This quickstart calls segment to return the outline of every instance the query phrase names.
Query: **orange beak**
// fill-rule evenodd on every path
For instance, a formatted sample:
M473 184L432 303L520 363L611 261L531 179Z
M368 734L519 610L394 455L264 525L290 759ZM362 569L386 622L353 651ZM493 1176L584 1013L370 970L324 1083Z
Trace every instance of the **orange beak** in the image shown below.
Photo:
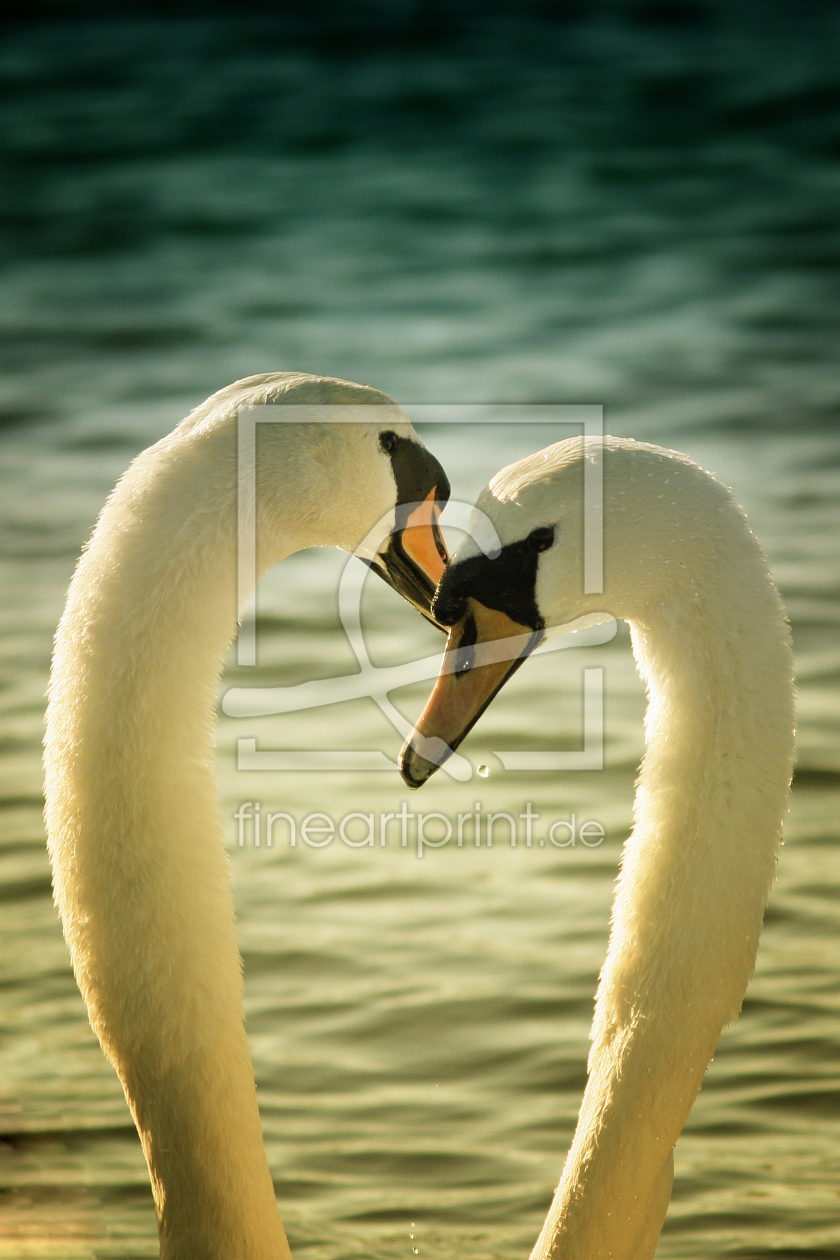
M441 506L436 500L437 486L434 486L426 497L409 512L400 504L397 508L398 527L389 537L387 543L369 564L381 577L438 628L443 629L432 615L431 608L436 588L449 559L439 526ZM399 520L404 513L404 522Z
M434 590L442 577L448 556L439 527L441 507L435 500L438 487L433 487L426 499L408 515L406 525L402 532L402 547L409 560L425 575Z
M542 632L515 622L501 611L489 608L471 597L466 600L466 610L460 621L451 628L439 676L428 702L411 736L401 751L399 761L401 776L410 788L419 788L455 750L504 684L542 639Z

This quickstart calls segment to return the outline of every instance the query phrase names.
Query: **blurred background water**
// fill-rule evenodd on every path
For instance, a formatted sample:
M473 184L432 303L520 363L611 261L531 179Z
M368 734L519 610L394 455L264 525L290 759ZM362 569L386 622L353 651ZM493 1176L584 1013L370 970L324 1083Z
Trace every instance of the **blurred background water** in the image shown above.
M799 678L799 761L789 826L754 979L739 1024L726 1032L677 1151L675 1192L660 1257L832 1257L840 1254L840 861L837 848L840 795L840 380L836 365L840 312L840 14L832 3L723 5L712 0L608 0L479 5L386 0L376 5L129 7L41 5L2 29L0 500L0 1256L156 1256L154 1213L142 1156L117 1082L88 1027L51 901L41 818L40 738L51 637L78 551L110 487L132 457L213 390L252 372L294 368L374 383L407 406L423 403L603 403L607 430L684 449L736 489L769 556L793 622ZM610 897L642 746L643 694L623 630L609 645L532 660L500 696L462 751L491 774L462 785L438 776L409 809L511 811L601 821L608 836L599 848L518 846L446 846L418 860L412 847L289 846L279 822L273 848L239 847L233 813L243 800L292 814L394 811L406 797L396 776L238 771L235 741L251 737L262 750L379 747L393 758L400 740L369 699L263 720L220 719L219 772L245 961L249 1029L272 1170L295 1254L313 1257L524 1257L546 1212L580 1104L593 992L606 944ZM356 669L336 609L340 553L301 553L268 577L260 594L258 669L230 668L224 685L285 685ZM528 426L427 427L423 431L466 500L499 466L569 432ZM581 746L581 670L605 668L606 771L505 774L493 749ZM377 664L435 652L439 637L386 589L368 584L364 625ZM413 718L427 689L422 683L393 696Z

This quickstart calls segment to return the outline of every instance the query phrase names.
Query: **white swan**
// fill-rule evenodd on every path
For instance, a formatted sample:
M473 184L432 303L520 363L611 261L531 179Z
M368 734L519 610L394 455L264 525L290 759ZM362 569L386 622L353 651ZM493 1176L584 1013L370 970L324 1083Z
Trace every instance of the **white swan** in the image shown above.
M497 529L502 549L492 560L469 537L448 566L432 608L437 620L452 627L443 670L401 762L408 785L418 787L468 731L547 625L560 625L599 610L629 621L637 666L647 686L646 751L637 787L633 832L626 842L613 910L611 941L598 990L586 1089L571 1150L532 1260L648 1260L654 1254L669 1201L673 1174L672 1150L696 1096L723 1025L737 1016L752 969L786 807L793 756L793 683L789 632L779 597L745 517L727 489L681 454L626 440L604 438L604 594L583 595L584 460L599 458L599 440L563 441L499 472L476 503Z
M222 659L236 631L237 412L261 404L331 405L334 422L260 424L257 466L257 572L303 546L334 544L352 551L383 516L397 526L371 559L374 566L426 613L443 566L435 500L448 498L448 481L397 405L376 390L326 378L278 373L240 381L211 397L166 437L137 458L111 495L76 571L56 638L46 737L46 812L56 900L91 1023L122 1082L148 1161L159 1221L160 1253L165 1260L285 1260L290 1256L266 1160L243 1021L241 970L213 776L214 707Z

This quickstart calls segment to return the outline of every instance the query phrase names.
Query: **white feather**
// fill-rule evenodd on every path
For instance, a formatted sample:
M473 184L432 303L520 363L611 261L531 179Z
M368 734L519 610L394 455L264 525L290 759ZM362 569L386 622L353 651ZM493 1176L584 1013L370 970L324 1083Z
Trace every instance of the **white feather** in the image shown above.
M669 1200L673 1173L672 1150L699 1089L723 1026L737 1016L754 964L763 914L775 867L793 764L793 679L789 627L763 555L730 491L683 455L637 442L609 438L563 441L499 472L477 501L505 544L524 538L537 526L555 525L555 543L540 556L536 585L537 606L549 627L600 611L629 621L637 666L647 688L646 751L637 786L633 831L625 845L613 910L611 939L596 1001L588 1082L572 1147L532 1260L648 1260L654 1253ZM586 457L604 459L604 591L598 595L583 594L584 524L583 468ZM468 541L453 562L478 550Z
M236 631L237 411L267 403L345 407L347 421L357 418L359 404L375 405L379 423L267 424L259 426L257 469L257 573L302 546L335 544L351 550L395 504L396 486L389 460L379 448L378 434L387 427L413 432L401 410L378 391L330 379L283 374L240 381L210 398L168 436L138 457L114 490L79 563L56 637L46 736L46 813L56 901L92 1026L120 1077L150 1166L164 1260L278 1260L289 1256L266 1160L243 1021L241 969L213 775L214 712L221 661Z

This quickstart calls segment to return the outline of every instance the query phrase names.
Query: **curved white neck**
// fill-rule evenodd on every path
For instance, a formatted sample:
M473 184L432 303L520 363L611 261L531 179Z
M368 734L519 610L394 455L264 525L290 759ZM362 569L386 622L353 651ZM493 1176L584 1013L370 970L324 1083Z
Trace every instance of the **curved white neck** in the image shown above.
M792 764L792 670L788 631L778 598L756 544L744 526L742 541L699 593L690 588L644 617L630 618L636 662L648 688L647 749L637 789L634 829L625 847L615 900L610 947L601 978L593 1028L588 1080L576 1133L552 1207L534 1251L534 1260L648 1260L653 1256L670 1197L673 1147L694 1101L723 1025L736 1017L753 967L766 898L773 876Z
M47 735L47 816L56 893L78 980L94 1027L122 1082L147 1156L160 1223L161 1257L171 1260L288 1260L289 1254L267 1165L243 1020L241 964L236 942L227 862L221 841L213 768L216 687L224 654L236 630L235 499L232 443L220 478L217 450L205 465L199 452L161 445L138 460L113 495L77 571L57 636Z

